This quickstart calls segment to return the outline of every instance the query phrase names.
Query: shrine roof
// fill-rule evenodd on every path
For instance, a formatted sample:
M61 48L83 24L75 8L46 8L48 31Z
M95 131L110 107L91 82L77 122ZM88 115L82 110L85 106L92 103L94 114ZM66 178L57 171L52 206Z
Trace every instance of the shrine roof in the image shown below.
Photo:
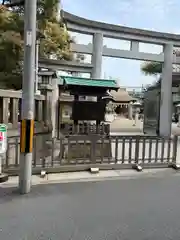
M119 87L116 81L117 80L107 79L99 79L85 78L81 77L61 76L59 85L76 86L86 87L90 87L103 88L111 90L118 90Z
M130 96L128 92L127 93L126 89L122 88L119 88L118 91L110 91L111 96L112 94L113 100L114 102L121 103L127 102L127 103L131 102L136 101L136 99Z

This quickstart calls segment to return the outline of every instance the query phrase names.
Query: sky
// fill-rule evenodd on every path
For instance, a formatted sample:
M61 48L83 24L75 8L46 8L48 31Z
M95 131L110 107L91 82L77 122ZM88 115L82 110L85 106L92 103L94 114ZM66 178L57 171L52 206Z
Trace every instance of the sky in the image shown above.
M62 8L66 11L85 18L119 25L137 28L180 34L179 14L180 6L180 0L107 0L62 0ZM117 80L121 86L131 86L140 87L144 85L152 83L156 79L153 77L145 76L140 69L142 62L140 61L120 59L108 58L103 57L102 76L106 78L111 77ZM113 47L123 49L129 49L129 42L118 40L104 39L103 44L109 47ZM159 53L162 51L162 47L155 45L141 43L140 46L140 51L154 53ZM92 37L74 33L70 34L74 36L77 43L82 43L86 44L92 42ZM89 57L85 60L88 61Z

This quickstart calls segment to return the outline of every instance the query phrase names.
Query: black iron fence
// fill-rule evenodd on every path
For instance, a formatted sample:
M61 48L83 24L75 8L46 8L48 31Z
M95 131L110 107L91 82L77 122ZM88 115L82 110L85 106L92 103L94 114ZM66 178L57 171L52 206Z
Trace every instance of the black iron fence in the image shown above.
M173 164L176 164L178 143L177 145L177 137L170 139L161 138L153 136L116 136L104 137L100 135L82 135L70 136L66 138L58 140L56 139L51 139L49 134L38 135L34 137L33 166L33 172L38 173L43 169L49 172L74 171L86 170L92 167L97 167L101 169L111 169L130 168L135 165L139 165L143 167L167 167ZM8 138L8 148L3 160L3 170L8 173L17 174L19 166L19 157L20 159L19 146L20 143L19 138Z

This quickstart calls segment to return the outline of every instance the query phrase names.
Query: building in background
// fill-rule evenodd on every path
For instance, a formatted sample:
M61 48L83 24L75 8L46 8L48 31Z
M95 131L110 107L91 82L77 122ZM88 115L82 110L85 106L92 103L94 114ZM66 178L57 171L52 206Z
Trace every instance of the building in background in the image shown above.
M127 88L122 88L121 85L119 89L116 93L116 91L110 91L111 97L112 95L112 100L109 102L108 107L109 112L113 113L113 112L117 114L119 116L125 117L131 119L132 119L133 111L133 107L132 103L137 101L137 99L130 95L126 89Z
M143 100L144 96L144 87L143 86L139 87L135 87L131 86L133 87L126 87L126 90L131 97L138 99L138 101L142 102L141 101Z

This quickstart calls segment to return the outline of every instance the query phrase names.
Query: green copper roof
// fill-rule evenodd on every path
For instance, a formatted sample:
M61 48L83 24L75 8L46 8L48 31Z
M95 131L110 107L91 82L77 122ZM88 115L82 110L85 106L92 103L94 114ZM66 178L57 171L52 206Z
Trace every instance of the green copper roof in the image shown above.
M62 76L61 75L61 80L63 80L63 83L67 85L72 85L92 87L101 87L106 88L117 89L119 88L116 81L114 80L95 79L84 78L78 77Z

